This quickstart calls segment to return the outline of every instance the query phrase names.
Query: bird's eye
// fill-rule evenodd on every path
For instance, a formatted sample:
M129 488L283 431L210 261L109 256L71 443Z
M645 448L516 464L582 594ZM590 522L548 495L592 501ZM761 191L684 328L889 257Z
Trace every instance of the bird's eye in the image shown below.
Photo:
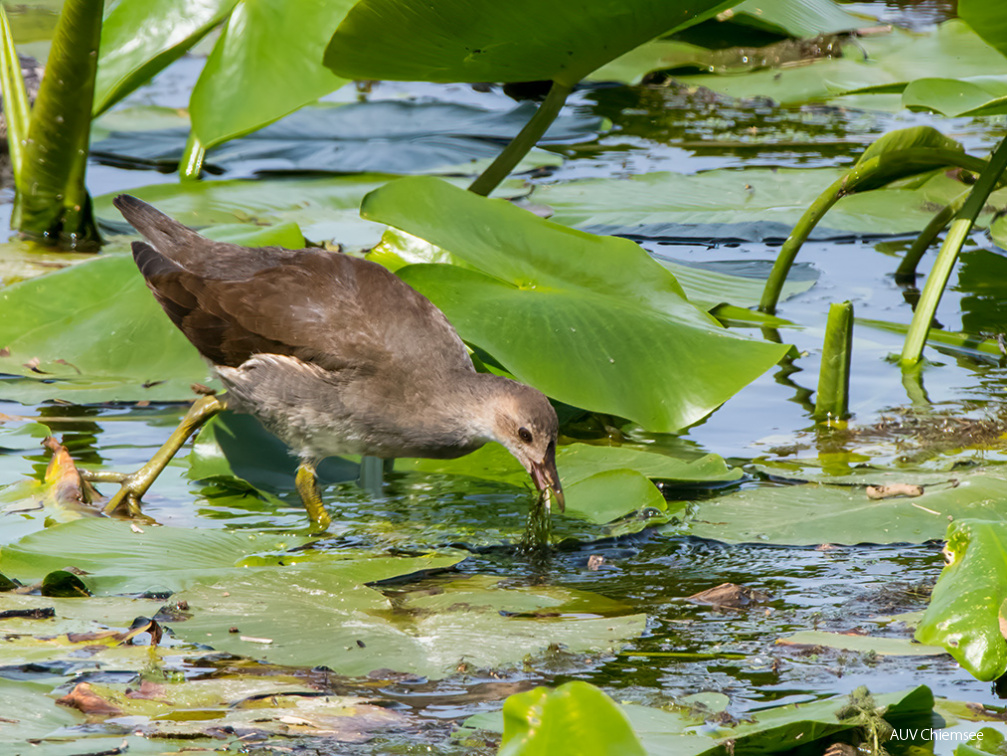
M521 440L526 443L531 443L533 439L532 433L525 427L521 427L518 431L518 434Z

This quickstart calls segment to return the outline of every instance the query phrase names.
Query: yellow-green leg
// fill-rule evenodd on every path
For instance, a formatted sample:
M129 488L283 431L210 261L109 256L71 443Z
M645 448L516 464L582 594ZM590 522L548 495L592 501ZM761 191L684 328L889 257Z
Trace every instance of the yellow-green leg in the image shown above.
M212 417L226 408L226 396L207 395L200 398L193 404L181 422L168 439L149 461L140 470L128 475L114 476L99 473L88 476L91 480L115 480L122 483L120 489L104 507L105 514L112 514L123 509L133 516L140 514L140 498L149 488L171 459L194 432Z
M313 532L324 532L331 523L331 519L324 507L318 485L315 466L317 462L310 460L302 460L296 471L295 484L304 506L308 513L313 527Z

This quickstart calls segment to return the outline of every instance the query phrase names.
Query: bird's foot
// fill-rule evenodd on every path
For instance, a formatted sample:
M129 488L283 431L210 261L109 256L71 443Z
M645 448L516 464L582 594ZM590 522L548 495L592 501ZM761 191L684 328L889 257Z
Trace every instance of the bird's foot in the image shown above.
M324 507L317 481L317 476L314 462L303 460L297 469L295 480L296 487L311 521L311 534L320 534L325 532L331 523L331 518Z
M106 515L123 514L132 517L141 516L141 498L159 474L160 469L153 470L149 463L133 474L111 473L103 473L96 479L105 482L118 482L120 486L119 490L113 495L103 507L103 511Z
M194 402L179 425L152 458L135 473L125 474L110 472L89 472L89 479L94 481L120 483L120 488L105 505L103 510L106 515L125 514L135 517L141 514L140 500L171 459L190 436L208 420L226 408L226 397L209 395L201 397Z

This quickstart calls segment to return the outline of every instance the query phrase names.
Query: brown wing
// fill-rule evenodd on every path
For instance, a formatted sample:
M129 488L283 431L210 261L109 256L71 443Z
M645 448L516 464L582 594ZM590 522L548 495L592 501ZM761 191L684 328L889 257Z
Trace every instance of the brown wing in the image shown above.
M399 365L404 377L414 370L473 370L464 345L443 314L428 300L381 266L356 258L321 250L250 249L221 243L207 244L206 254L217 254L215 265L206 260L201 266L201 275L172 260L147 243L135 242L132 249L139 269L167 314L204 356L219 365L238 366L254 353L288 354L332 370L353 369L378 372ZM225 267L223 260L238 257L240 263Z

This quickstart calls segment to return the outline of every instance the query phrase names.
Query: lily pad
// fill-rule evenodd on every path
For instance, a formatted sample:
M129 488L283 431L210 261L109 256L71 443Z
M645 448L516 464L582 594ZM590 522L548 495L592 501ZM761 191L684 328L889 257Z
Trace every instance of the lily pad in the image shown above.
M891 723L909 722L922 720L929 726L935 699L928 687L921 686L902 692L856 699L860 707L856 712L850 711L853 696L837 696L813 702L766 708L749 714L746 720L732 726L706 727L698 730L693 718L661 710L630 704L621 706L648 754L666 756L719 756L735 748L741 753L786 753L815 741L819 741L836 734L855 731L864 725L863 717L857 715L865 709ZM465 726L504 732L505 726L513 732L521 732L524 728L518 723L508 723L498 714L479 714L466 721ZM511 716L533 713L527 704L546 694L541 690L513 696L516 704L509 709ZM561 721L576 712L584 702L580 691L572 691L567 705L575 711L560 711ZM621 727L611 750L603 750L608 743L603 734L594 739L599 754L620 753L615 743L623 742ZM549 724L535 717L529 724L539 727ZM547 751L530 750L521 754L547 753ZM571 738L577 737L577 732L567 731Z
M916 636L920 642L943 646L963 668L980 680L994 680L1007 672L1007 645L1003 630L1007 617L1004 607L1007 595L1007 525L998 520L963 519L954 521L948 529L946 552L949 560L934 589L930 603L917 629Z
M258 129L337 89L347 82L321 64L323 52L333 32L353 4L353 0L288 0L278 3L265 0L241 0L232 10L192 92L189 105L194 133L205 149Z
M542 687L523 693L510 696L504 706L504 729L499 756L532 756L574 751L585 756L646 756L646 752L632 728L628 719L615 702L596 687L582 681L573 681L551 691Z
M684 530L694 536L729 542L751 542L801 545L879 543L920 543L943 538L949 519L976 518L995 520L1005 519L1000 504L1007 495L1007 480L991 473L974 473L945 484L928 487L920 497L870 500L862 487L809 484L746 489L698 503Z
M174 591L192 583L212 579L217 575L243 569L243 560L254 554L285 551L312 542L307 538L291 536L147 526L135 529L128 523L106 519L85 519L57 525L27 536L15 544L7 545L0 550L0 571L23 582L39 580L49 572L71 566L86 572L85 583L94 592L115 592ZM295 556L288 556L290 562L298 561Z
M685 86L702 86L732 97L769 97L781 104L794 104L831 99L852 93L900 93L909 82L929 76L954 78L1006 74L1007 60L983 40L964 22L954 19L941 24L936 30L920 33L895 28L888 34L862 38L843 46L842 57L813 61L807 65L776 69L769 69L734 75L694 75L675 77ZM860 104L867 102L861 97Z
M843 170L827 168L781 169L720 169L689 175L662 172L615 179L589 179L537 186L532 196L535 202L553 208L552 221L597 233L677 240L697 237L714 241L783 241L807 208L809 198L817 196L842 175ZM936 207L945 204L968 187L942 173L922 182L916 181L843 197L826 215L823 223L810 234L812 240L903 234L921 230L931 221ZM991 209L1007 206L1007 191L1003 190L990 196Z
M654 431L674 431L695 422L765 371L787 351L785 346L737 338L687 301L675 279L629 240L596 236L564 228L507 203L476 196L435 179L415 177L395 181L364 199L362 216L385 222L445 250L466 265L419 264L400 269L397 274L438 304L466 340L484 349L520 380L567 404L629 418ZM458 220L449 226L440 222L446 213Z
M433 5L416 0L364 0L355 5L337 29L325 53L325 64L339 75L351 79L419 80L441 82L516 82L554 80L572 86L592 70L657 35L697 22L732 4L718 0L689 0L672 4L657 0L627 0L617 5L597 0L578 4L556 3L545 8L535 0L513 0L507 4L450 0Z
M178 636L211 645L218 650L264 658L274 663L327 666L342 675L362 675L382 668L440 679L464 669L480 669L514 665L557 644L572 653L611 652L644 631L647 619L623 604L587 593L551 586L513 587L505 589L501 578L472 576L437 585L437 589L397 590L394 603L375 590L359 584L359 573L351 580L335 568L312 564L278 570L250 572L192 588L178 597L188 602L193 618L171 625ZM292 619L311 617L309 626ZM235 625L241 633L228 632Z
M945 650L939 646L912 643L908 638L876 637L852 633L837 633L821 631L802 631L778 639L776 643L784 646L811 647L822 647L868 654L876 654L882 656L936 656L946 654Z
M188 182L147 186L129 190L131 194L150 203L182 223L201 230L219 224L239 223L260 226L292 222L298 225L305 237L316 243L331 241L345 251L356 251L373 246L380 240L383 226L360 218L359 209L363 196L395 177L373 174L316 178L305 177L267 180L231 180ZM95 211L105 224L116 227L124 233L134 233L112 204L116 192L95 198ZM527 193L522 181L510 181L500 186L500 197Z
M209 150L204 163L237 172L385 173L474 172L488 159L494 158L505 142L514 137L535 109L530 102L504 113L456 103L393 101L372 102L308 107L258 131ZM184 151L189 129L183 126L169 129L113 132L90 148L92 156L116 162L175 170ZM555 121L540 143L553 144L590 139L602 125L599 118L564 116ZM535 149L517 170L562 163L561 156Z
M207 382L211 374L189 342L171 324L146 287L130 256L111 255L5 288L0 295L0 343L9 349L9 355L0 357L0 372L23 378L4 380L4 397L28 403L59 397L80 403L114 400L153 400L190 398L192 381Z
M977 116L1000 115L1007 113L1007 74L996 76L979 76L956 79L933 77L922 78L909 82L902 94L902 101L905 107L916 110L930 110L949 116Z

